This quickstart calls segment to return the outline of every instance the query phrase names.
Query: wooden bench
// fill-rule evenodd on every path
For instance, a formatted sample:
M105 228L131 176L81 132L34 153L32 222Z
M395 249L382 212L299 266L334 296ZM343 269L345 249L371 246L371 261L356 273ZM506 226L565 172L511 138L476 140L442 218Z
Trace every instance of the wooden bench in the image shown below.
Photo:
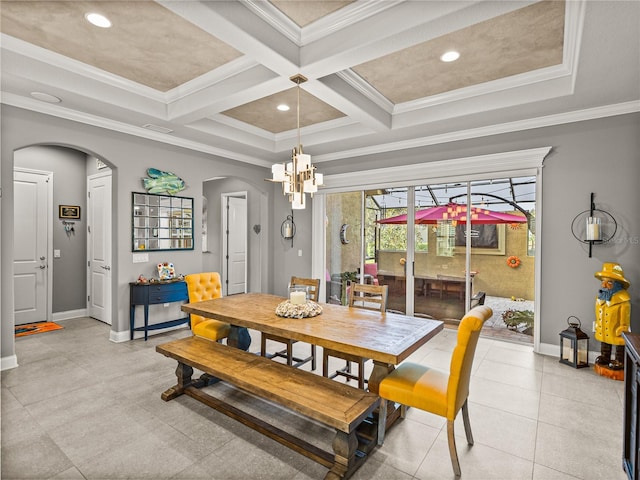
M318 375L282 364L254 354L194 336L158 345L156 351L177 361L177 384L162 394L162 399L168 401L180 395L185 394L233 418L263 434L329 468L326 479L348 478L365 460L369 451L375 446L370 437L358 433L357 428L379 405L379 397L375 394L333 381ZM243 411L238 408L200 390L206 383L206 378L191 380L194 368L229 383L246 392L280 405L335 429L336 436L333 442L333 454Z

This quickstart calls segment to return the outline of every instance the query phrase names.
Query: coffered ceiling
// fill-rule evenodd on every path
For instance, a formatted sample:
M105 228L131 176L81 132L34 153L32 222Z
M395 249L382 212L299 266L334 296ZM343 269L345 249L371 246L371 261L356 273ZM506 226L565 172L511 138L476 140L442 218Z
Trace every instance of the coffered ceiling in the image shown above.
M640 2L612 1L404 1L294 1L284 0L204 1L61 1L1 0L0 7L2 103L154 139L258 165L284 161L297 142L297 100L300 96L301 143L316 163L348 160L376 153L394 152L394 157L411 148L458 139L618 113L640 110ZM97 28L84 19L92 11L110 18L111 28ZM460 53L460 59L445 64L440 56L451 49ZM289 78L298 73L309 79L298 88ZM280 103L291 106L287 113L275 109Z

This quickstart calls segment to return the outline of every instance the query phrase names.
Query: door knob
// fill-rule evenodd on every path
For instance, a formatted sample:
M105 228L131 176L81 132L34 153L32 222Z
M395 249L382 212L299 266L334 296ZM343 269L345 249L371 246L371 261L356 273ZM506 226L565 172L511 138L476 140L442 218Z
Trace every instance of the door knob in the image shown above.
M42 261L44 261L46 257L45 256L41 256L40 259Z
M40 265L42 266L37 267L42 270L46 268L46 266L44 265Z
M102 269L106 270L110 270L110 266L101 266Z

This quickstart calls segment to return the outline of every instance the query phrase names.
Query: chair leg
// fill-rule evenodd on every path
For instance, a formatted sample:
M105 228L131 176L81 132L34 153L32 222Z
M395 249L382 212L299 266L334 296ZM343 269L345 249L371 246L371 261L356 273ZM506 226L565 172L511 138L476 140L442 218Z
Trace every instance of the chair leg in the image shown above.
M347 360L346 362L346 366L344 370L347 373L351 373L351 362Z
M323 359L322 374L323 376L328 378L328 355L324 352L324 348L323 350Z
M454 425L454 420L447 420L447 432L450 456L454 473L457 477L461 476L461 471L458 458L455 440Z
M261 334L261 350L260 352L261 356L266 357L266 339L263 334L262 336Z
M473 445L474 441L469 420L468 403L466 399L462 407L462 412L464 425L467 441L469 445Z
M364 362L365 361L361 360L358 363L358 388L362 390L364 390L365 386L364 387L365 382L364 375Z
M383 445L385 433L386 426L387 408L387 400L383 398L380 398L379 412L378 417L378 426L377 445Z
M316 345L312 344L311 347L311 358L312 356L311 365L311 370L315 372L317 364L316 359Z
M293 354L292 349L293 351L293 345L291 341L288 341L286 345L286 358L287 364L288 366L292 366L293 362Z

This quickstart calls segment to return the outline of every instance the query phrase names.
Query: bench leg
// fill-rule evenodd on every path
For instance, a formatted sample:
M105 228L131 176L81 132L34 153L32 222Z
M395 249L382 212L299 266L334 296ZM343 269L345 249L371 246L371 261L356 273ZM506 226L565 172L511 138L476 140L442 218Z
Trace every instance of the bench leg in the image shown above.
M178 365L176 369L177 383L174 387L169 388L169 389L162 393L161 398L165 401L169 401L183 394L186 387L190 386L192 382L191 376L193 375L193 369L191 366L178 362Z
M334 457L335 463L326 475L324 480L336 480L349 477L355 471L356 453L358 442L355 430L348 434L338 430L336 436L333 442Z

